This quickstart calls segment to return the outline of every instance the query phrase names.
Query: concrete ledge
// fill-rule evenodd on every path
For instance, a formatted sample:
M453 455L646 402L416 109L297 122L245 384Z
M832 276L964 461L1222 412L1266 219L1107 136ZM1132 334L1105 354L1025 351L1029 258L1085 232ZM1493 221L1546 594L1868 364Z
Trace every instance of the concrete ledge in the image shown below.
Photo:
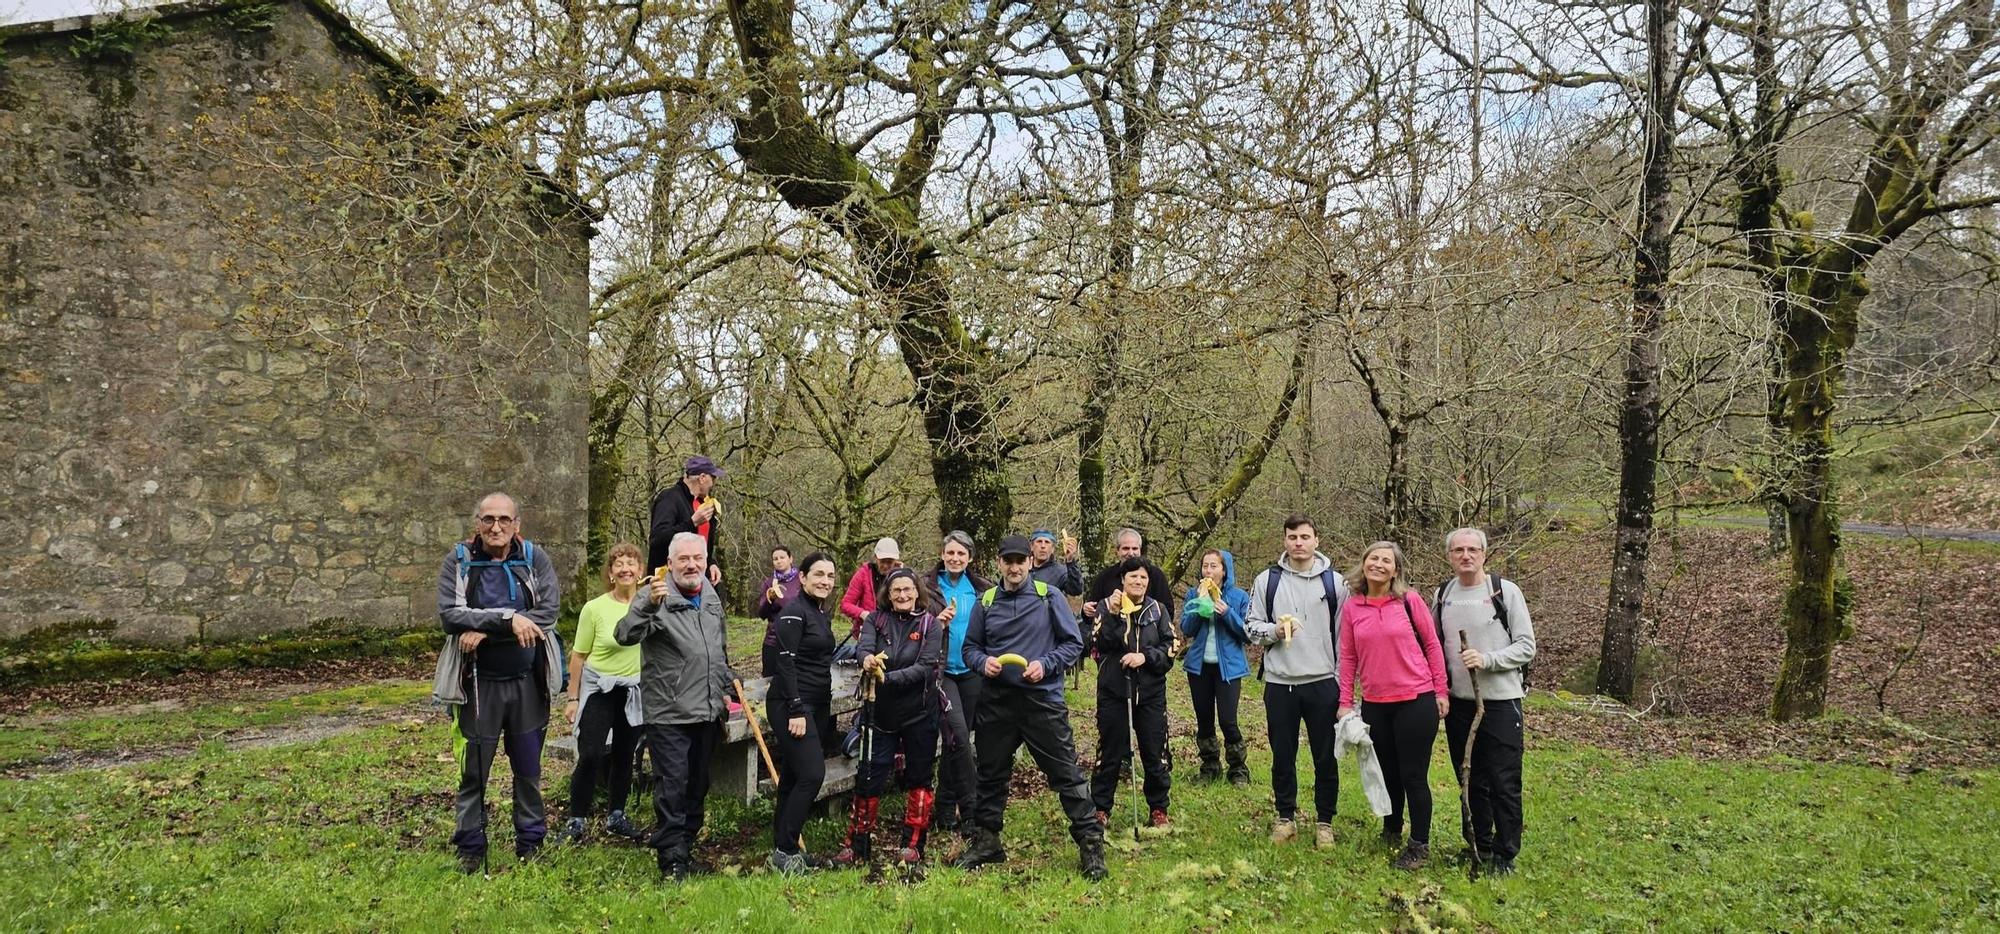
M761 755L747 719L740 710L733 713L725 725L722 745L717 751L711 767L710 795L734 798L748 804L761 795L774 792L774 780L765 775ZM853 716L861 705L855 694L859 668L837 665L833 671L831 708L842 734L853 725ZM838 755L826 759L826 776L818 796L818 801L848 795L855 789L857 761ZM765 700L769 685L767 678L745 680L744 691L756 714L767 744L771 741L771 725L764 720ZM577 739L573 732L550 739L544 749L560 760L575 761Z

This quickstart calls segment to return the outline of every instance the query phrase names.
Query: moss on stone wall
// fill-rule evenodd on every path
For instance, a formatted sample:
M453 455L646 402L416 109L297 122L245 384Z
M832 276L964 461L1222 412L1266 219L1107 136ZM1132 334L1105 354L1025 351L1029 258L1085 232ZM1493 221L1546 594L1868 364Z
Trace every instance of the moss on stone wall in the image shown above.
M305 634L162 649L106 641L95 636L97 630L87 621L63 627L51 627L28 638L0 644L0 686L14 687L88 679L109 679L237 668L289 668L319 661L362 658L421 659L436 655L441 635L433 628L397 632L355 627L338 627Z

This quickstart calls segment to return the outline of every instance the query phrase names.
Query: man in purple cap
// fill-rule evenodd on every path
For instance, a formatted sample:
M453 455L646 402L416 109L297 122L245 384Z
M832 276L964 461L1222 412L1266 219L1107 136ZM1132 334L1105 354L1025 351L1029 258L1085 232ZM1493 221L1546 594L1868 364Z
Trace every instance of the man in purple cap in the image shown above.
M648 571L668 565L669 545L676 534L686 532L697 534L706 541L708 558L707 575L711 583L719 588L721 581L719 534L719 504L712 493L716 480L723 476L723 470L705 455L695 455L685 462L682 480L659 492L651 504L651 521L648 542Z

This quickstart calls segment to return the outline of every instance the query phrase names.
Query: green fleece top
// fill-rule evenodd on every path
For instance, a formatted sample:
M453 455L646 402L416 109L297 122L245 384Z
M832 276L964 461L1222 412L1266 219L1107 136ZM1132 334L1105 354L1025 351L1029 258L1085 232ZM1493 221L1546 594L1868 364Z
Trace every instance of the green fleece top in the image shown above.
M637 677L641 670L641 648L636 645L620 645L614 638L615 627L627 612L628 606L608 592L585 604L580 613L573 651L585 657L587 666L602 674L617 677Z

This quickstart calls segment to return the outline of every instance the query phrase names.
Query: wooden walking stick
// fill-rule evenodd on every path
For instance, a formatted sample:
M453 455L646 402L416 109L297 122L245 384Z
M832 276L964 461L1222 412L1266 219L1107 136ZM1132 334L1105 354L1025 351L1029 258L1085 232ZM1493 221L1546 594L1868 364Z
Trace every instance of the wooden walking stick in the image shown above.
M762 756L762 760L775 786L779 779L772 755L769 749L756 717L747 699L740 679L734 679L733 685L747 721L752 731L754 738Z
M1468 881L1476 881L1481 861L1477 840L1478 829L1474 824L1470 803L1473 754L1477 736L1485 713L1484 702L1477 680L1477 671L1468 666L1468 682L1475 701L1475 713L1469 727L1463 760L1460 765L1460 790L1463 826L1472 831L1466 835L1472 855L1468 868Z

